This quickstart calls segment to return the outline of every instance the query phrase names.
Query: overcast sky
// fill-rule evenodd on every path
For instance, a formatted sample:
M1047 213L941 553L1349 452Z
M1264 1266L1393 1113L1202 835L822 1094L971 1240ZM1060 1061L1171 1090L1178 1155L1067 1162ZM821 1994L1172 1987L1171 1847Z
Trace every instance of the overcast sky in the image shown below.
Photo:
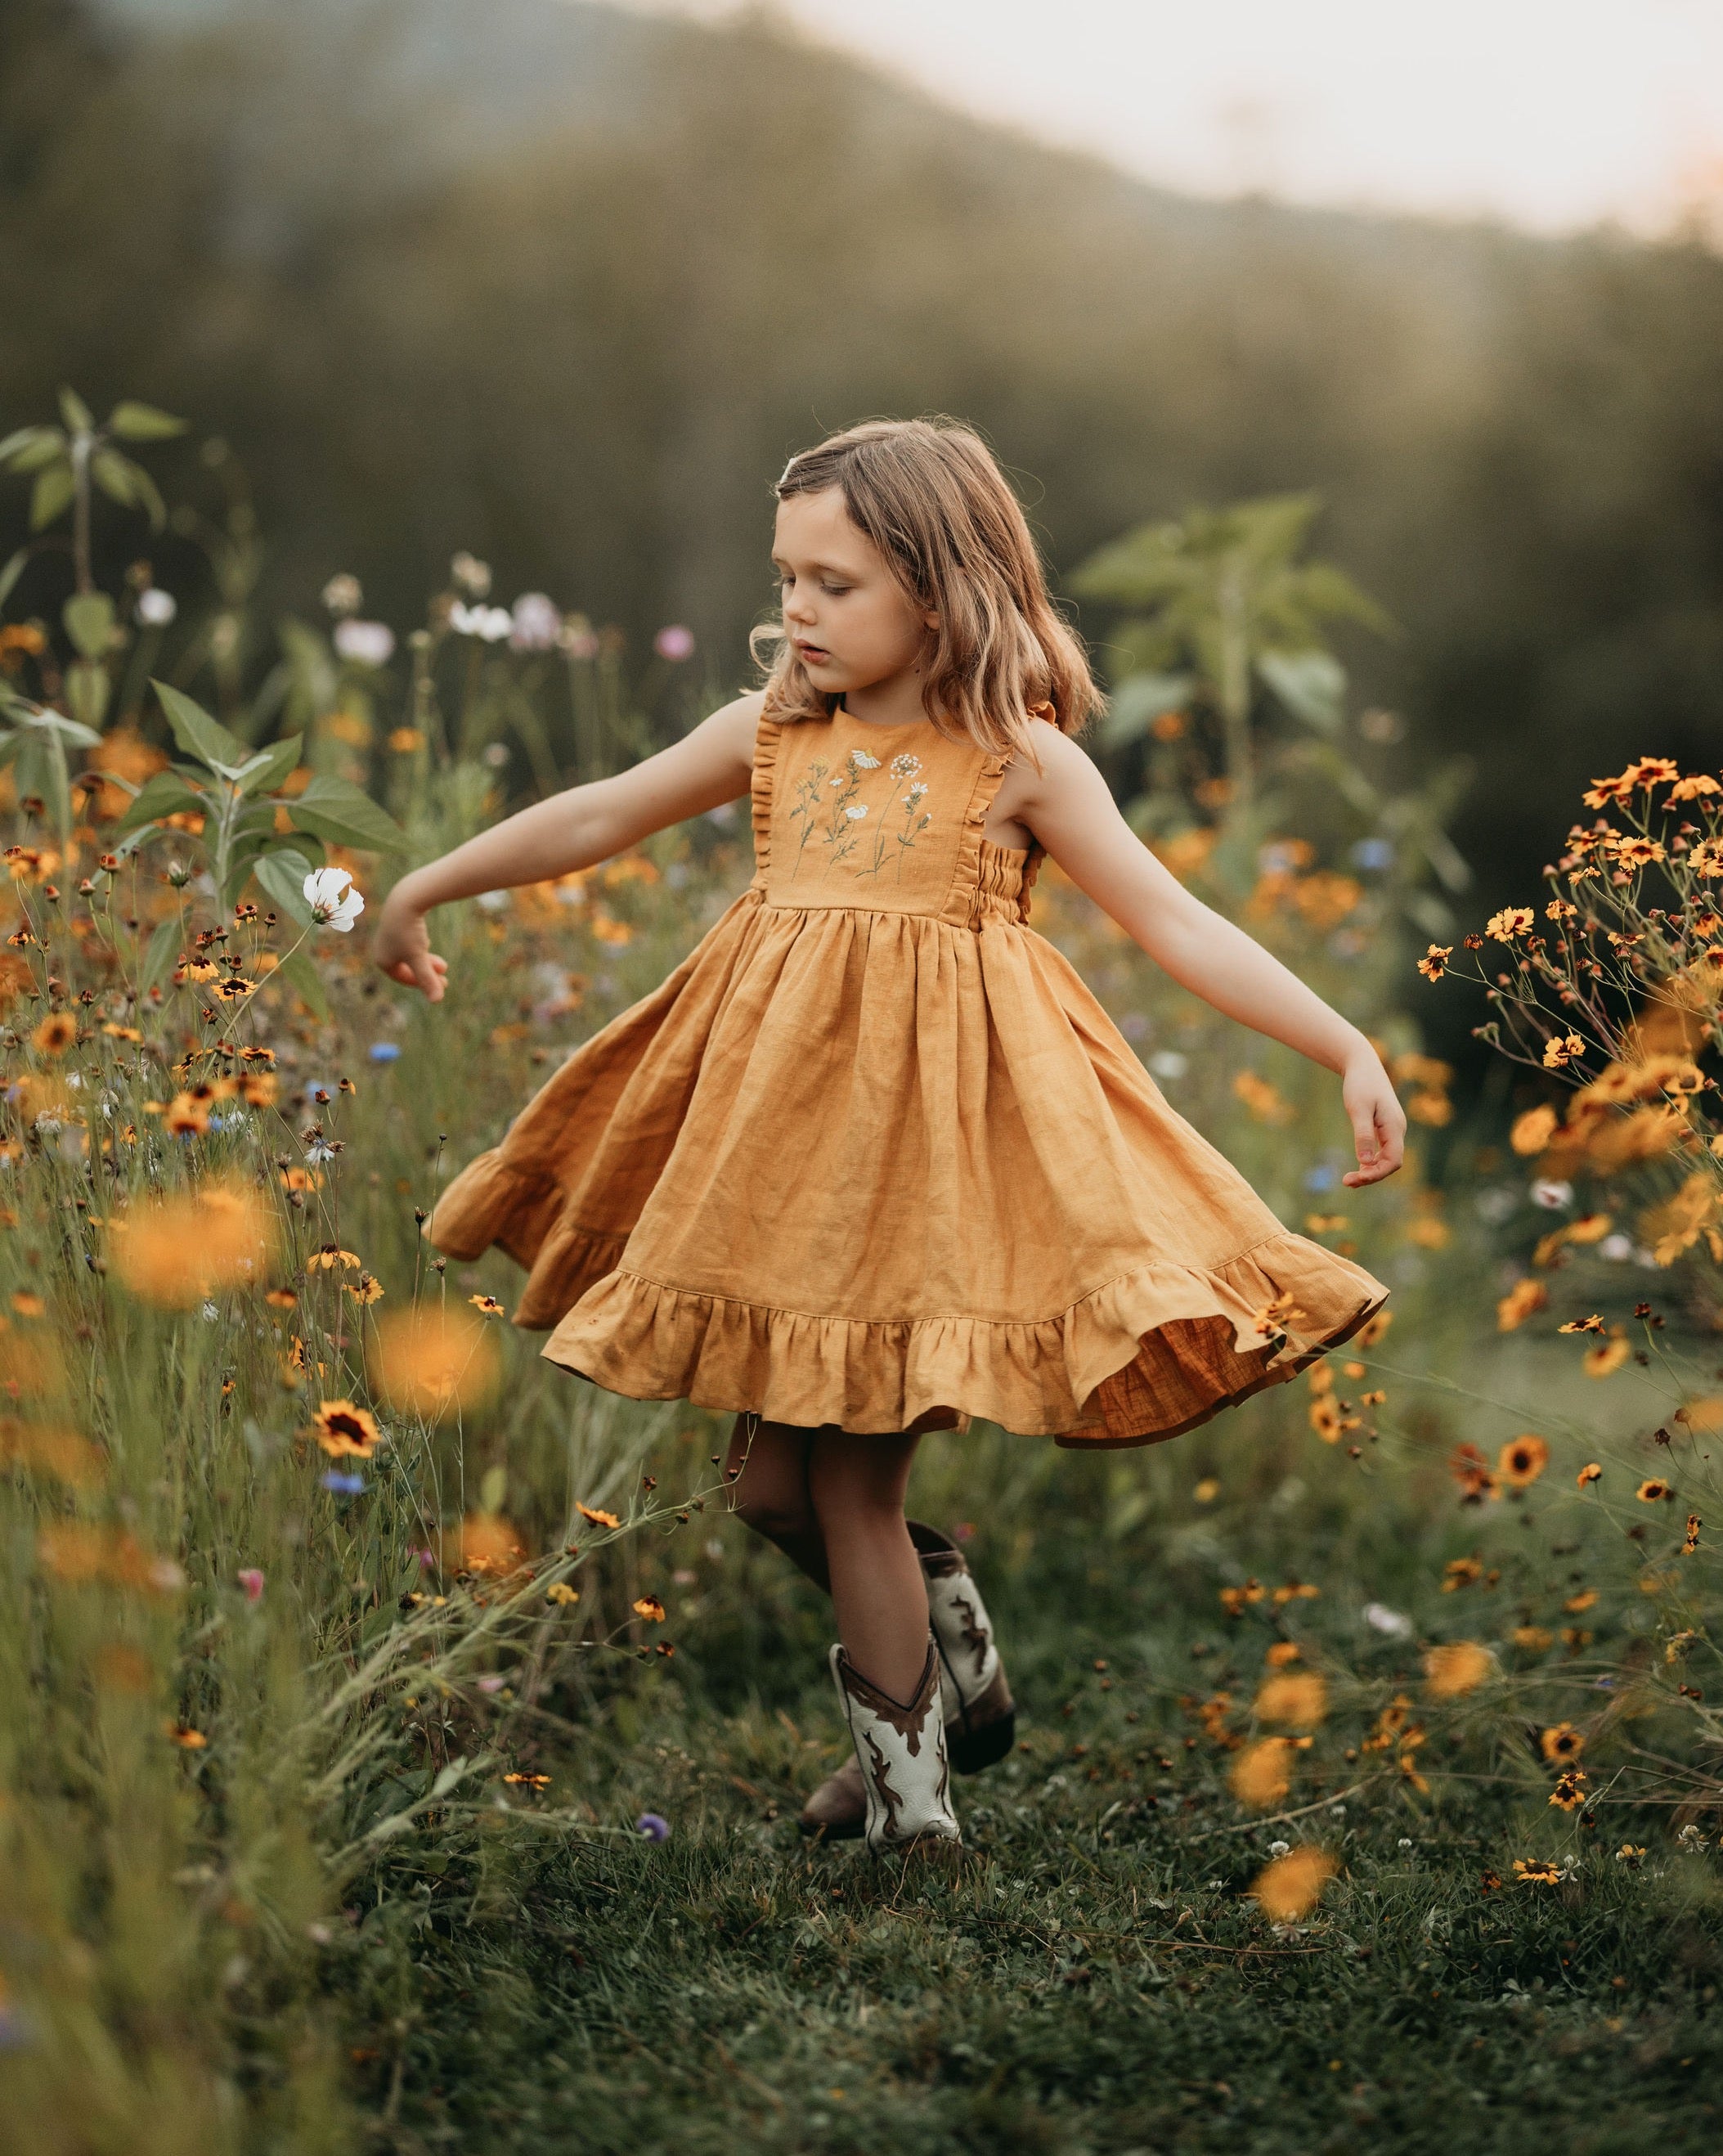
M1640 230L1664 229L1695 197L1723 198L1723 0L777 0L780 13L977 112L1017 123L1052 140L1095 150L1151 178L1206 193L1262 187L1302 202L1501 217L1548 231L1617 218ZM637 4L718 20L740 12L738 0L637 0Z

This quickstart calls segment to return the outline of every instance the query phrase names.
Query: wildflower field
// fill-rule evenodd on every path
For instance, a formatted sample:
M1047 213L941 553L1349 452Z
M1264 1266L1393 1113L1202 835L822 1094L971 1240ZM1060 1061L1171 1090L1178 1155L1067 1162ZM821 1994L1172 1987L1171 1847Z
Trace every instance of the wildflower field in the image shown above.
M648 659L539 593L504 604L467 555L411 633L370 619L349 575L273 626L250 611L258 543L241 478L212 444L204 502L169 506L151 470L180 423L138 404L99 421L69 394L58 418L0 442L18 550L0 573L0 724L10 906L0 952L0 2109L42 2153L283 2150L1514 2150L1552 2135L1576 2153L1715 2147L1722 1775L1715 1476L1723 1432L1723 1122L1715 1109L1723 970L1723 787L1649 754L1595 784L1526 905L1474 922L1442 822L1458 778L1398 785L1394 714L1350 709L1326 624L1372 618L1365 597L1303 552L1312 504L1277 501L1131 535L1072 577L1129 660L1095 747L1146 841L1378 1038L1414 1120L1405 1175L1358 1198L1339 1188L1347 1137L1333 1082L1176 991L1049 866L1034 906L1169 1094L1290 1221L1387 1280L1392 1314L1305 1378L1161 1448L1087 1457L984 1428L924 1445L912 1505L962 1540L997 1623L1021 1711L1017 1751L957 1790L967 1853L948 1871L803 1843L795 1811L842 1755L816 1593L726 1516L726 1416L618 1400L546 1364L509 1319L515 1271L442 1263L418 1233L444 1179L485 1145L568 1051L664 978L751 874L745 812L724 810L597 868L439 915L451 993L434 1009L368 968L367 916L392 878L536 793L618 768L716 698L685 630L667 628ZM1499 1058L1466 1105L1419 1029L1434 998L1461 998ZM166 589L151 562L172 540L203 550L198 593ZM1254 578L1248 633L1214 593Z

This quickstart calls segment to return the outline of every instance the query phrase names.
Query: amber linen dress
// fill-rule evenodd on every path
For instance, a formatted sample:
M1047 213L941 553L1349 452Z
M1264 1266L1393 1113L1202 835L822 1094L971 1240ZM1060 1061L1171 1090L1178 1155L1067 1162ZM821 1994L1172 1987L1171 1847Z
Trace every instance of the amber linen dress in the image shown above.
M967 1428L972 1417L1070 1445L1134 1445L1172 1436L1302 1368L1363 1325L1387 1292L1367 1271L1286 1229L1228 1161L1172 1110L1073 966L1027 923L1036 855L984 839L982 824L1008 760L944 737L926 721L883 727L838 711L827 720L759 721L751 785L755 878L663 985L583 1045L522 1110L502 1141L453 1178L425 1229L438 1250L469 1260L495 1244L530 1270L513 1322L551 1334L544 1355L614 1392L862 1434Z

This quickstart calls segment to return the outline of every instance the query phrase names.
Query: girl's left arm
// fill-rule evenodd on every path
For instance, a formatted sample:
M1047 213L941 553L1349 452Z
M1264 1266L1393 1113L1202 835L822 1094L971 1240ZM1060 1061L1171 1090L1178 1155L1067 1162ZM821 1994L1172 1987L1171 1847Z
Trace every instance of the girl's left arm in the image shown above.
M1010 808L1074 882L1177 981L1228 1015L1288 1045L1341 1076L1343 1100L1351 1121L1359 1167L1342 1179L1353 1188L1383 1179L1402 1166L1406 1119L1380 1058L1364 1035L1252 938L1197 900L1161 864L1125 823L1099 770L1079 746L1049 727L1037 726L1035 744L1043 767L1038 777L1020 762Z

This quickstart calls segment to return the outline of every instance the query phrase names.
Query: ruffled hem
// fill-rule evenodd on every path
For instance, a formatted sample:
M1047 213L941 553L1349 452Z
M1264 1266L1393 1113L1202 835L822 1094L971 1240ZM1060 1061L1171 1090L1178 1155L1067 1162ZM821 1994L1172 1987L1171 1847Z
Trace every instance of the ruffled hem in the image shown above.
M856 1435L967 1427L982 1418L1019 1435L1050 1435L1068 1447L1142 1445L1181 1435L1265 1386L1285 1381L1357 1331L1385 1301L1387 1291L1363 1270L1286 1230L1208 1271L1152 1262L1119 1277L1047 1321L1018 1322L967 1317L854 1320L782 1309L674 1288L623 1267L600 1279L559 1324L542 1352L546 1358L622 1395L759 1415L797 1427L836 1426Z
M508 1166L498 1147L475 1158L444 1192L423 1232L437 1250L457 1261L471 1262L495 1245L528 1271L512 1320L526 1330L545 1330L553 1326L596 1283L617 1268L628 1235L585 1227L567 1215L567 1194L553 1182Z

